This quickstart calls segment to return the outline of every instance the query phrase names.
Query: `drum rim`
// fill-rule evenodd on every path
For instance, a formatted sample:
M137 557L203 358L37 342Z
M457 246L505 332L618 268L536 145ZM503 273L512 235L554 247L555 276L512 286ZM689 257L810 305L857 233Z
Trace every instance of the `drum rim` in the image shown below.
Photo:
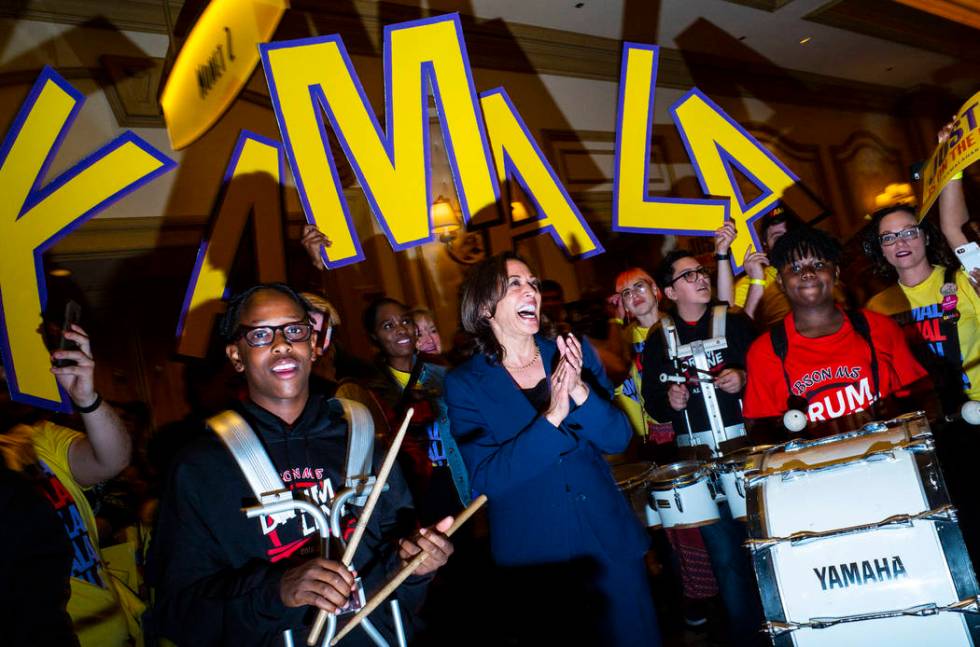
M664 465L656 468L654 475L662 471L672 470L676 472L683 468L694 468L670 478L655 478L651 475L651 489L659 491L668 491L680 486L687 486L709 478L708 464L697 460L686 460Z
M714 464L716 469L721 472L738 471L746 465L750 457L757 454L762 454L779 445L765 444L741 448L717 459Z
M631 489L637 485L644 483L650 480L650 476L658 469L658 465L651 461L636 461L628 463L621 463L610 466L610 471L617 486L621 491ZM633 465L646 465L649 467L640 473L622 480L616 480L615 467L631 466Z

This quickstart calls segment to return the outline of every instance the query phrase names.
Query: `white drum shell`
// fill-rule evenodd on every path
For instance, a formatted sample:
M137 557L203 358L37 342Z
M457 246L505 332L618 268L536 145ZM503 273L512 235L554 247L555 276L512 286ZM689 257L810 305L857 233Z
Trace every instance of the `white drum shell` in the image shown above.
M744 474L743 470L730 469L728 470L720 471L718 476L722 490L728 503L731 514L734 519L741 520L745 520L747 511L744 482Z
M709 485L711 477L706 473L695 482L664 490L656 489L663 486L656 483L650 494L665 528L676 528L697 527L713 523L720 518L719 508Z

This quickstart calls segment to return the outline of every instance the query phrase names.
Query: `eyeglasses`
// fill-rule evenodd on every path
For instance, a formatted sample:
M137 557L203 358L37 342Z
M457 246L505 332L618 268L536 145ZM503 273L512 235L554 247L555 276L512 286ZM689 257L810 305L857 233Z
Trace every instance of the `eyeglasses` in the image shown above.
M684 272L675 277L670 281L670 285L672 285L683 278L688 283L695 283L698 279L699 276L706 278L710 278L709 270L703 267L698 267Z
M651 286L644 281L639 281L631 286L623 289L620 293L620 295L623 300L627 300L634 296L642 296L651 292Z
M882 234L878 237L879 241L882 246L890 246L896 243L899 239L906 240L913 240L918 238L920 231L920 227L916 225L902 230L902 231L895 233L888 233Z
M290 343L296 343L308 341L314 328L312 324L305 322L292 322L276 326L252 326L240 325L236 338L244 338L247 344L252 347L262 347L270 345L274 342L276 332L281 331L285 340Z

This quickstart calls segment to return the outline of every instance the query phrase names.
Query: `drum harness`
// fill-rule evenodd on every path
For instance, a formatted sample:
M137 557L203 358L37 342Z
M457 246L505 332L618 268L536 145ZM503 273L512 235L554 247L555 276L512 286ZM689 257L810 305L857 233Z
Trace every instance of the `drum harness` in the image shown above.
M295 496L283 483L254 430L238 413L228 410L208 419L207 424L223 442L240 468L257 500L258 505L242 509L248 518L278 516L291 519L298 511L308 513L313 519L321 540L321 555L325 560L329 554L329 539L332 535L343 544L339 513L345 504L363 507L375 483L375 477L371 474L374 449L374 422L368 410L362 403L342 398L336 398L343 408L343 415L348 427L344 488L334 495L325 514L320 505ZM398 645L403 647L407 646L398 600L393 598L390 603ZM388 647L388 643L366 617L360 625L375 644L381 647ZM337 616L330 613L322 646L327 647L336 633ZM284 647L293 647L294 643L291 629L283 633Z
M710 375L707 353L728 348L725 336L728 306L719 304L712 307L711 314L711 338L704 340L697 340L681 345L676 325L671 316L666 314L661 317L661 329L664 336L668 357L673 362L676 375L661 374L661 382L676 382L683 378L680 360L693 357L695 368L700 375ZM710 426L710 430L716 451L722 442L729 439L729 431L734 436L744 435L744 427L736 425L726 428L720 409L713 380L698 378L699 383ZM683 412L691 447L700 444L695 437L686 408Z
M788 352L788 337L785 319L770 329L770 339L774 353L780 362L788 393L787 408L799 410L806 414L809 406L809 401L803 396L793 394L791 381L786 368L786 359ZM845 310L845 314L856 332L868 345L870 352L870 366L874 392L877 399L869 405L873 412L880 397L879 367L877 353L872 340L869 323L864 313L859 310Z

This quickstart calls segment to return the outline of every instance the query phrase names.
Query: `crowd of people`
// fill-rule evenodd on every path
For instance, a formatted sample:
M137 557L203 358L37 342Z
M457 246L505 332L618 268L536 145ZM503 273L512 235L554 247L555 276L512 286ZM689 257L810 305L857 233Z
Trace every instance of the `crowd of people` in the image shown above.
M714 260L675 248L654 267L622 271L596 309L565 307L560 285L544 280L516 253L500 253L473 267L460 288L460 325L450 350L431 310L386 296L375 299L361 312L361 325L378 352L373 359L357 358L332 335L343 320L325 294L301 293L284 284L259 284L231 298L219 326L224 368L212 368L209 381L226 385L237 375L243 385L225 398L198 388L196 416L147 440L138 410L106 403L95 390L95 355L85 331L76 324L63 333L78 349L54 351L52 372L75 406L74 418L50 417L6 403L0 445L0 508L5 513L0 619L5 638L18 645L297 644L306 638L318 610L345 617L421 552L427 556L396 592L401 612L385 604L370 615L370 629L393 645L403 632L416 644L568 644L659 645L671 633L705 626L715 642L736 645L763 644L761 604L745 543L746 528L722 502L716 523L657 531L645 528L612 477L609 464L640 459L667 466L684 460L710 461L747 447L850 430L869 420L923 408L937 421L937 445L971 552L977 547L967 459L975 445L954 416L964 402L980 397L980 272L959 269L949 250L966 243L967 203L955 179L939 198L939 227L902 204L873 214L862 249L891 286L856 308L840 280L841 243L779 205L757 223L762 247L744 257L745 277L734 282L729 257L736 230L729 222L714 234ZM319 506L341 533L324 545L311 515L297 510L248 518L241 509L257 502L251 475L204 419L226 408L237 412L254 431L256 446L291 495ZM338 497L353 481L351 455L366 445L369 470L376 475L395 431L411 408L405 440L351 562L338 557L364 510L364 500ZM489 498L485 515L450 538L453 520L477 495ZM328 240L310 226L302 239L315 264ZM377 644L368 632L353 631L342 645ZM349 413L348 400L369 412L368 430ZM788 430L783 415L796 410L805 422Z

